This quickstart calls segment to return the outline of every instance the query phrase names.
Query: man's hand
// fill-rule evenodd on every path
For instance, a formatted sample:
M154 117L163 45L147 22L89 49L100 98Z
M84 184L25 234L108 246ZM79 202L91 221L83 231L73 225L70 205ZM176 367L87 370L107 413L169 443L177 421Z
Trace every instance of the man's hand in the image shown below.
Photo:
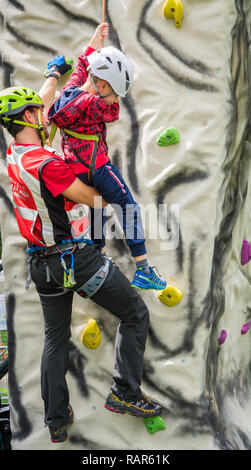
M54 57L49 61L48 65L48 69L44 72L44 76L46 77L50 77L51 75L49 74L56 74L59 78L64 75L67 75L73 71L73 59L65 59L65 55L59 55Z
M109 35L109 27L108 23L101 23L96 29L96 30L93 36L88 45L92 48L94 49L98 49L101 47L101 43L102 39L105 40Z

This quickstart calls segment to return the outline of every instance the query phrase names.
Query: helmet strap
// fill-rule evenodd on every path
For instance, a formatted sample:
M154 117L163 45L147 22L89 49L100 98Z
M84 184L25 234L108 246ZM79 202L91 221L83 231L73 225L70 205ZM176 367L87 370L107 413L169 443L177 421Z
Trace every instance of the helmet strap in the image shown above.
M39 107L37 111L38 117L38 124L37 128L38 128L41 140L41 141L43 148L46 142L45 134L44 131L42 123L41 109Z
M42 145L43 146L45 145L46 141L45 134L43 128L42 121L41 112L40 108L37 109L38 119L38 125L36 124L29 123L26 121L22 121L14 119L9 118L6 116L5 115L2 119L6 122L10 122L14 124L17 124L25 126L35 128L33 129L38 129L39 132Z

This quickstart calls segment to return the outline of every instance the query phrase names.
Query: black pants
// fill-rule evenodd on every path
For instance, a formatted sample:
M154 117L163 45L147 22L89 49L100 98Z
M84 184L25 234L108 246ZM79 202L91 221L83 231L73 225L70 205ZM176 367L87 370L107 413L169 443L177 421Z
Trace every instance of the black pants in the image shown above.
M74 291L84 284L103 265L103 259L93 246L86 246L82 249L76 248L74 253L75 263L75 279L77 284L73 290L63 288L63 269L60 262L60 254L48 256L41 255L34 257L31 263L32 278L35 283L40 299L44 316L45 334L45 340L41 363L41 387L45 410L45 423L50 426L59 427L67 423L69 398L68 389L65 376L68 369L70 329L72 306ZM124 400L137 399L141 397L141 383L143 358L149 325L149 316L147 307L130 283L116 265L110 263L108 276L100 289L90 298L98 305L106 309L120 319L115 342L115 363L112 390ZM68 267L70 266L71 258L68 254L64 258ZM46 262L50 271L50 281L46 276Z

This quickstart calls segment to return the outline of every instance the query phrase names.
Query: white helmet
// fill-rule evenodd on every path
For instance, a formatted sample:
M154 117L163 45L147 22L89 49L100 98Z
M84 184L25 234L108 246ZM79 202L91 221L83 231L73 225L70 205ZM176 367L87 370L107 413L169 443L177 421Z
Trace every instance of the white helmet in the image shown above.
M133 80L133 69L131 64L128 58L118 49L111 46L109 46L98 50L94 52L88 56L88 60L90 65L90 70L93 75L99 78L107 81L113 89L116 94L120 96L124 97L128 91Z

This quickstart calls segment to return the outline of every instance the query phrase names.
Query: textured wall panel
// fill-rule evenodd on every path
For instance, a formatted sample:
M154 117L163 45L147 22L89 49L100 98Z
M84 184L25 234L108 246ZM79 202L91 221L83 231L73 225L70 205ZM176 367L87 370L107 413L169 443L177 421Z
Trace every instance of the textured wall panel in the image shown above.
M103 406L112 381L115 334L118 322L114 317L91 302L76 297L73 310L70 366L68 377L71 401L77 419L69 431L69 439L57 449L251 449L250 354L250 332L241 336L241 326L251 319L250 265L240 266L240 254L243 237L251 241L250 190L250 38L251 8L249 0L183 0L184 10L181 29L176 28L173 20L166 20L162 14L163 0L108 0L107 5L107 19L110 25L110 37L107 43L120 48L131 57L135 68L136 78L130 92L122 102L120 120L108 127L110 157L122 172L138 202L143 205L154 204L162 231L154 241L150 239L151 225L146 221L148 256L151 264L156 264L168 281L183 290L183 298L177 306L169 308L161 303L154 292L140 292L149 307L151 325L144 362L143 390L162 404L166 429L153 435L148 433L141 419L109 413ZM48 430L43 426L43 406L40 394L40 358L43 345L43 322L39 300L33 284L27 293L24 289L27 271L25 244L19 235L14 216L4 156L10 138L0 130L1 159L0 188L0 215L6 288L10 370L9 377L13 449L55 449L55 445L50 443ZM1 87L24 84L38 91L43 82L42 72L51 56L60 53L76 58L93 33L101 18L101 1L71 0L0 0L1 37L0 46L1 70L0 81ZM80 344L79 335L90 316L98 320L103 340L98 350L88 350ZM132 279L134 266L123 240L110 240L109 251L122 270ZM163 129L173 126L180 131L180 143L166 147L157 146L156 140ZM179 210L179 220L164 216L159 210L159 204L166 204L169 209L177 203ZM178 245L162 247L167 228L179 239ZM220 347L217 340L222 329L227 331L227 340Z

